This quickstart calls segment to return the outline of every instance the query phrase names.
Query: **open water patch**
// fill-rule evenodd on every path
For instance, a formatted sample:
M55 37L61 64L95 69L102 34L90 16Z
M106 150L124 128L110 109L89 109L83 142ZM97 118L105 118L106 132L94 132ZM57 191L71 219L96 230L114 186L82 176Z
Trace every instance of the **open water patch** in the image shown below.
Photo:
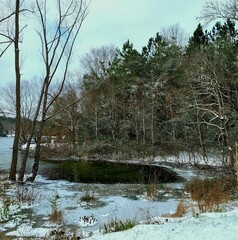
M50 180L67 180L71 182L92 183L112 184L113 183L139 183L143 184L152 183L168 183L181 181L182 179L178 174L165 167L154 165L144 165L138 164L124 163L101 161L64 161L62 162L53 164L50 168L45 169L42 173L45 176Z

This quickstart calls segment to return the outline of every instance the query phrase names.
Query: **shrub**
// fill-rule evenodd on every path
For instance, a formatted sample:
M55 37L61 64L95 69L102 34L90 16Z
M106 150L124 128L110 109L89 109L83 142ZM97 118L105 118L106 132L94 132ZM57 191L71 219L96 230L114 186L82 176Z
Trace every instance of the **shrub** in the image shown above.
M4 198L2 201L2 205L0 209L0 222L4 221L8 219L10 214L10 210L11 200L8 198Z
M78 240L83 238L84 237L75 233L73 233L70 235L65 232L65 230L60 228L61 229L55 229L50 232L44 237L44 240Z
M177 206L176 211L175 213L171 214L171 217L182 217L186 212L186 208L183 202L184 201L180 201Z
M170 217L174 218L179 217L183 217L186 212L186 208L188 207L185 206L183 201L180 201L177 206L176 211L176 212L172 214L166 214L161 216L164 217L170 218Z
M150 198L154 197L157 189L157 185L154 183L150 183L152 184L147 185L146 191L148 199L149 198Z
M119 221L118 221L115 219L111 220L108 224L104 224L103 231L103 233L106 233L115 232L127 230L134 227L135 226L135 222L131 220L126 220L125 222Z
M186 185L186 191L190 192L192 200L197 201L200 212L205 212L218 211L221 204L227 202L230 198L230 194L232 189L232 185L230 181L227 179L194 179Z
M84 194L86 195L83 195L80 199L81 201L89 203L98 201L97 197L95 197L93 193L91 195L88 191Z
M15 193L16 194L16 198L19 203L24 203L33 204L37 197L37 191L31 186L26 186L18 185Z
M59 224L61 224L63 220L63 213L58 207L58 203L57 203L59 199L60 198L58 194L56 194L52 200L50 200L52 212L51 213L49 216L49 220L54 223Z

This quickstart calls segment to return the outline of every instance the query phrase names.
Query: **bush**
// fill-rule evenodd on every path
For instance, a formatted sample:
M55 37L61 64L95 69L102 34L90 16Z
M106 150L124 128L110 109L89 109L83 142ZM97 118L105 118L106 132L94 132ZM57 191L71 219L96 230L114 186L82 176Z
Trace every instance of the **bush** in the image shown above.
M187 207L185 206L183 201L181 200L178 204L176 210L176 212L172 214L165 214L161 216L163 217L172 218L183 217L186 212Z
M60 209L59 211L58 205L58 201L60 198L58 194L57 194L52 198L54 199L50 200L52 212L51 213L49 216L49 220L54 223L59 224L59 225L62 224L63 220L63 213Z
M18 185L16 189L16 193L15 191L17 201L20 203L22 203L33 204L35 201L37 197L37 191L31 186L26 186Z
M91 203L89 202L94 202L98 201L98 198L96 197L95 196L93 193L91 195L88 191L84 194L86 195L81 196L80 200L84 202Z
M126 220L125 222L119 221L118 221L115 219L111 221L107 224L104 224L103 233L107 233L114 232L123 231L133 228L135 226L135 222L131 220Z
M8 219L10 214L10 207L12 203L10 199L8 198L4 198L2 201L1 207L0 210L0 223Z
M230 198L231 192L233 188L233 184L227 179L194 179L186 185L186 191L190 192L192 200L197 201L200 212L205 212L218 211L221 204L227 202Z
M171 217L182 217L186 212L186 208L183 202L184 201L180 201L177 206L176 211L175 213L171 214Z

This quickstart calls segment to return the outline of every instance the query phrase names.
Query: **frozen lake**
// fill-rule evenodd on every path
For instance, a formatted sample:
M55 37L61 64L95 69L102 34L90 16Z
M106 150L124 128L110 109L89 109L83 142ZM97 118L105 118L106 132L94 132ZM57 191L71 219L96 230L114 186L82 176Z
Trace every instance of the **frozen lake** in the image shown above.
M161 184L156 187L150 195L149 189L152 185L115 183L107 184L72 182L65 180L49 180L40 174L33 184L27 184L23 186L36 197L34 202L29 205L24 204L23 209L12 213L11 220L3 222L0 236L20 236L21 238L27 224L31 227L33 232L39 233L38 228L49 229L49 225L52 226L49 222L49 215L52 209L52 199L58 195L57 206L63 213L63 223L65 228L69 231L74 228L81 229L79 221L80 217L91 215L93 214L98 220L98 224L92 227L83 228L83 231L89 232L93 230L100 229L106 224L113 220L122 221L128 220L139 221L144 221L150 218L175 211L178 203L179 194L182 192L181 183L173 183L172 188L167 184ZM7 172L10 166L13 137L7 137L5 138L0 138L0 172ZM91 194L97 199L96 203L90 204L81 200L87 194ZM8 195L14 198L17 186L12 185L8 191ZM44 168L47 168L47 162L43 162ZM28 234L32 235L30 229ZM72 172L74 170L71 166ZM31 164L31 160L28 162Z
M80 160L76 161L64 160L66 161L41 161L38 174L43 176L51 180L66 180L74 182L89 183L104 183L108 184L117 183L140 183L140 184L156 182L164 183L183 181L176 173L164 167L153 165L134 164L128 163L116 162ZM1 159L0 168L0 172L7 172L10 168L13 141L13 137L7 137L3 138L0 138L0 147L1 145L0 154ZM26 173L30 173L33 163L33 159L29 157L27 162ZM24 152L19 151L18 168L21 163L21 156Z
M0 137L0 171L5 171L9 169L9 165L11 160L11 155L13 143L14 138L12 137Z

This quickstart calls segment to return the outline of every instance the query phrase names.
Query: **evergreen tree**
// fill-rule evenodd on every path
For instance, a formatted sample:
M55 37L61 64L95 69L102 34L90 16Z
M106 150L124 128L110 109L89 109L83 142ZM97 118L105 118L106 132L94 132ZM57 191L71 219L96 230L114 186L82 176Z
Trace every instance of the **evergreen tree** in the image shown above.
M204 33L202 25L199 23L195 31L194 31L193 35L189 40L187 49L187 53L191 52L192 51L196 50L200 51L202 47L202 46L206 45L208 40L207 39L206 33Z

